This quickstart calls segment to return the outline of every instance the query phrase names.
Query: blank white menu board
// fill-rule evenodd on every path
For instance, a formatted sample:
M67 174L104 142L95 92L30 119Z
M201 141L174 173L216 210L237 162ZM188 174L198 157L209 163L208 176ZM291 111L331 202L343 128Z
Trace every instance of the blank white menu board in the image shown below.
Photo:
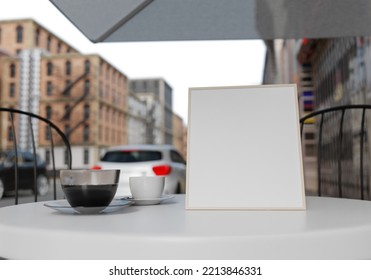
M186 202L186 209L238 209L261 210L304 210L306 206L299 123L298 100L296 85L267 85L260 86L217 87L203 88L190 88L189 96L188 141Z

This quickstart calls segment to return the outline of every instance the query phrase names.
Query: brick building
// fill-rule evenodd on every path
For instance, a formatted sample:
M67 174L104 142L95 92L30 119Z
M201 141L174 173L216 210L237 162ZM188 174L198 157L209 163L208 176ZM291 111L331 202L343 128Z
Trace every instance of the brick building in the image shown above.
M99 158L101 150L112 145L127 144L127 120L128 80L126 76L98 55L88 55L82 54L65 42L31 19L0 21L0 105L4 107L12 107L35 113L50 119L65 132L71 142L73 155L73 167L89 167ZM7 116L1 115L0 147L5 150L9 144ZM42 148L47 137L46 131L39 131L37 127L38 143L41 157L48 161L49 151ZM57 160L56 164L60 167L64 165L64 151L60 150L57 154ZM28 142L26 134L19 142L22 148L27 149ZM20 122L17 129L25 129Z

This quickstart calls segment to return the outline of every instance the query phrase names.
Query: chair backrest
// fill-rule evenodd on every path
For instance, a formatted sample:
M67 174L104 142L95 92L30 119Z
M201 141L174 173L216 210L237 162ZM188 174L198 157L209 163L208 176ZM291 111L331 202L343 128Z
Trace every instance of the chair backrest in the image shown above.
M313 112L305 116L300 119L302 140L303 142L304 168L306 168L306 148L309 155L316 159L317 193L318 195L364 199L370 200L370 175L371 129L367 129L371 124L371 117L370 113L371 105L344 105L318 110Z
M6 162L1 164L6 170L6 174L11 174L11 178L4 174L0 182L0 199L6 189L4 185L9 184L9 186L14 187L15 199L15 204L18 204L19 190L25 186L21 185L26 176L32 177L34 198L35 203L38 199L38 195L41 189L39 184L44 184L48 176L51 176L53 184L54 200L57 199L57 189L56 180L57 172L55 151L57 147L63 147L63 152L64 168L72 169L72 155L70 143L64 133L50 120L35 114L11 108L0 108L0 148L1 152L0 157ZM43 150L44 154L47 159L41 160L39 152ZM44 182L40 180L41 169L44 173ZM45 168L48 163L48 170Z

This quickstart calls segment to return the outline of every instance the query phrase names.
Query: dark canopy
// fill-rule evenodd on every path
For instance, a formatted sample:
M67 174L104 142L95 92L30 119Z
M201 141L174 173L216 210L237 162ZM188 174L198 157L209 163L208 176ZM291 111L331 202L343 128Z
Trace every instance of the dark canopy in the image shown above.
M195 40L271 39L280 38L324 38L367 35L371 35L371 0L236 0L110 0L106 1L98 0L50 0L87 38L94 42L162 41Z

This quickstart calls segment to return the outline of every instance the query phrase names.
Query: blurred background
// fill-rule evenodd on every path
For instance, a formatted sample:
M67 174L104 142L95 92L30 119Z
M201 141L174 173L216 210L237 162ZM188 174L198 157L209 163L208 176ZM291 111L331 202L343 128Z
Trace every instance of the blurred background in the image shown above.
M118 43L91 43L47 0L15 0L1 2L0 17L0 106L20 109L36 113L54 121L67 135L73 149L73 168L88 168L94 165L109 147L130 144L173 144L185 159L187 152L187 120L188 88L203 86L226 86L288 83L297 85L300 115L303 116L317 109L349 104L369 104L371 96L371 59L370 36L352 36L339 38L211 41ZM359 170L359 159L356 152L359 148L359 132L355 126L358 114L346 120L344 143L346 148L347 172L343 176L348 190L344 196L353 197L353 191L360 187L356 175ZM303 136L303 151L307 192L315 192L317 186L316 122L313 118ZM336 156L329 151L324 159L328 170L324 182L328 187L328 196L332 193L331 186L337 184L333 173ZM4 150L12 143L7 116L1 115L0 130L0 148ZM365 138L366 191L370 196L370 138L367 131ZM44 141L47 136L37 131L40 157L48 164L50 160L48 149L43 149ZM57 167L65 167L65 156L62 148L57 153ZM27 131L20 140L21 147L27 150ZM322 149L329 150L334 140L330 136ZM336 126L329 125L325 130L331 135ZM367 128L370 116L366 115Z

